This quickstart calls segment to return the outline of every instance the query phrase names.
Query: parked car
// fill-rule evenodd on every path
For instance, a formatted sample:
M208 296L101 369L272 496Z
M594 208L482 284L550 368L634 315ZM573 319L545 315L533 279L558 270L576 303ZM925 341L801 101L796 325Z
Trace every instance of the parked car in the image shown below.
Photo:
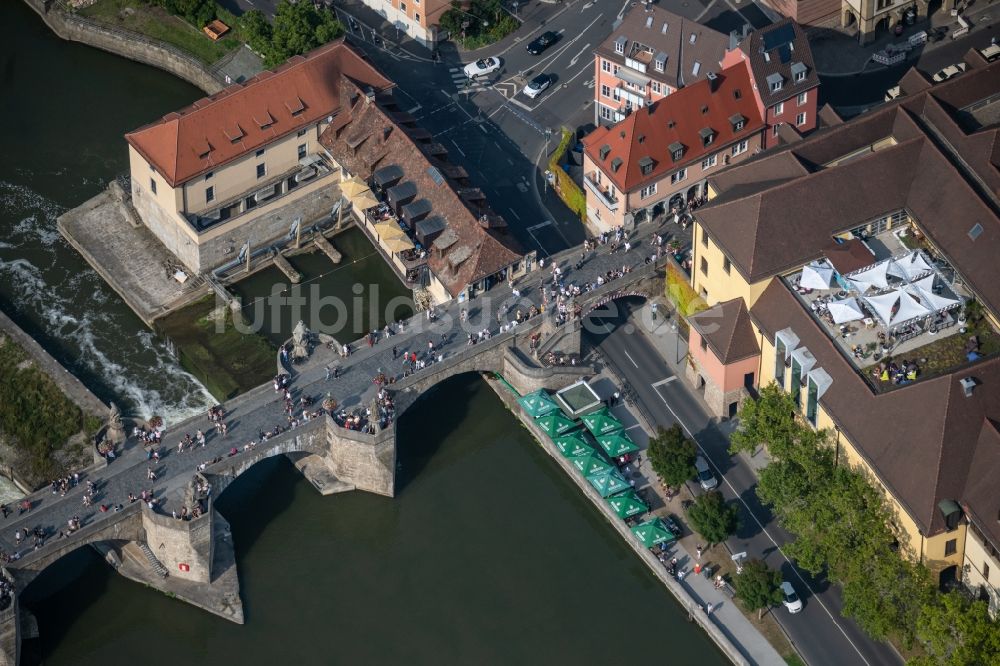
M706 460L700 455L696 457L695 466L699 482L702 488L707 491L714 489L718 485L718 481L709 466Z
M559 34L553 31L547 31L536 38L527 45L526 50L533 55L538 55L545 51L550 46L559 40Z
M800 612L803 607L802 602L791 583L787 581L782 581L780 588L782 593L783 603L789 613L794 614Z
M943 82L963 72L968 68L965 62L961 62L946 67L934 74L931 78L936 82Z
M994 43L979 51L980 53L987 62L992 62L998 58L1000 58L1000 45Z
M465 74L469 79L490 74L500 69L502 63L500 59L496 57L489 57L467 64L464 69Z
M529 98L534 99L550 86L552 81L550 76L545 74L540 74L532 79L523 89L523 93Z
M901 90L899 85L896 85L886 91L884 98L886 102L892 101L901 95Z

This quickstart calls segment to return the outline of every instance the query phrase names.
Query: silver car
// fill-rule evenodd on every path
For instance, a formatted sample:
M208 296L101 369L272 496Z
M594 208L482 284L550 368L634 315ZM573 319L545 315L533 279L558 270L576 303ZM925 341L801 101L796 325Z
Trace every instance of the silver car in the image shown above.
M702 488L707 491L711 490L717 487L718 481L705 459L700 455L696 457L695 466L699 482Z
M783 603L789 613L794 614L800 612L803 607L802 601L798 596L790 582L786 581L783 581L780 586Z

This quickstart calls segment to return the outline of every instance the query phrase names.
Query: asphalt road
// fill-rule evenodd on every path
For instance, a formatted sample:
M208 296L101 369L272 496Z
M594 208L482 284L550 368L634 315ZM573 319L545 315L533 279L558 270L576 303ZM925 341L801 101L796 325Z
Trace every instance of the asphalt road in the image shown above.
M776 618L811 666L842 666L846 664L863 664L871 666L897 666L903 662L891 646L871 640L853 621L841 616L842 604L838 588L797 569L780 550L781 545L791 540L790 535L778 526L771 512L758 501L755 493L756 477L742 457L731 457L728 452L728 437L734 426L733 422L717 423L707 415L691 393L684 378L676 376L645 335L627 323L623 308L619 314L596 319L585 336L588 342L597 347L604 358L634 391L646 414L655 421L654 425L667 427L678 421L693 437L720 477L720 490L728 501L737 501L740 508L740 526L738 534L729 539L727 544L733 553L746 552L749 557L762 559L793 583L803 600L805 609L793 616L780 607L774 610ZM686 350L678 349L678 356Z

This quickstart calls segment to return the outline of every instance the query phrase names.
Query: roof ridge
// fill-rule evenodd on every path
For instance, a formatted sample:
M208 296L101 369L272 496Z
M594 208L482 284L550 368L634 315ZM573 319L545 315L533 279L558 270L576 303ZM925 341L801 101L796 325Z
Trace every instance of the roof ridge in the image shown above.
M737 305L737 312L732 325L730 329L728 338L726 342L726 351L731 350L736 331L738 329L744 307L744 303L742 298L739 298L739 302Z
M941 470L943 466L944 452L945 447L944 444L947 427L951 412L950 407L954 388L951 381L949 383L944 404L944 417L940 420L941 426L941 431L935 441L939 442L937 457L937 462L934 472L934 489L932 497L932 505L934 499L938 497L938 493L941 486ZM927 524L929 529L934 520L933 505L931 509L931 514L927 519ZM938 379L949 380L954 376L949 374ZM928 386L932 385L933 380L928 382Z

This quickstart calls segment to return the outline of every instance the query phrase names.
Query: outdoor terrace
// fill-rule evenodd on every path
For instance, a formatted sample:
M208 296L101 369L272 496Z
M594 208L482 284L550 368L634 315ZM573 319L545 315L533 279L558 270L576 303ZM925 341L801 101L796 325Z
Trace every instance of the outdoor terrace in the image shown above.
M584 176L584 182L588 189L597 196L608 209L613 211L617 209L619 203L619 199L611 193L609 188L598 183L596 179L596 172L590 172Z
M845 356L877 391L885 390L894 386L947 372L965 363L1000 352L1000 338L981 315L973 294L957 279L947 262L924 250L910 250L896 229L865 240L865 244L872 253L872 265L840 275L825 258L783 278L787 286Z

